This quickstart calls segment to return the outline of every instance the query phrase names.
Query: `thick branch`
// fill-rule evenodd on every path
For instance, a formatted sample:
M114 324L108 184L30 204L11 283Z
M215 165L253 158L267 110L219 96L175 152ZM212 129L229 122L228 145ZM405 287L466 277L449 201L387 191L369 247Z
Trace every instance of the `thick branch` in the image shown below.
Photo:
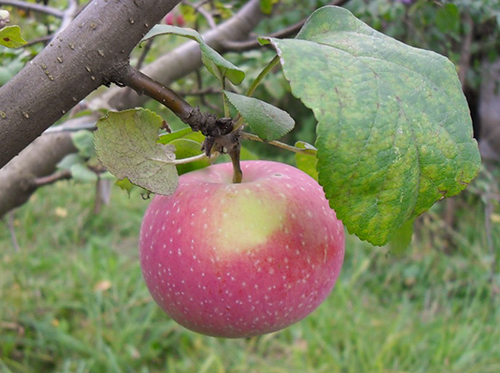
M38 187L35 181L37 177L43 176L51 174L55 171L57 163L61 161L66 154L76 151L70 136L63 133L43 136L37 139L29 149L21 154L17 162L12 162L0 170L2 174L0 181L0 217L10 210L25 203L34 190ZM50 147L46 146L48 142L52 145Z
M129 65L123 72L123 74L117 79L117 83L128 87L132 89L139 95L145 95L156 100L168 108L182 120L185 122L194 108L174 91L157 82L141 72L135 69Z
M168 108L184 122L190 126L194 131L201 131L205 136L218 137L229 133L233 130L232 121L228 118L216 119L216 117L208 113L201 113L199 109L193 107L174 91L157 82L146 75L130 66L128 66L118 80L119 83L131 88L140 95L144 94L152 98L161 103Z
M67 28L63 31L32 61L18 74L4 86L0 88L0 167L2 167L44 131L86 96L103 84L108 84L116 75L116 71L128 65L128 55L145 34L169 11L177 4L180 0L160 0L156 1L142 0L127 1L113 0L94 0L83 10Z
M66 155L76 151L72 146L66 147L59 147L59 142L63 137L66 144L71 144L71 134L72 126L64 124L64 133L57 132L58 136L43 135L40 140L27 147L19 156L14 158L8 165L0 169L0 217L11 209L20 205L27 201L34 189L21 189L18 185L33 185L33 178L53 174L56 164ZM167 86L173 82L198 69L202 66L199 45L194 42L189 42L161 57L153 63L145 67L144 72L149 76ZM264 16L260 11L259 0L250 0L237 14L216 29L203 34L204 39L216 50L223 52L219 41L229 37L237 40L246 39L248 35ZM134 94L127 94L132 90L115 87L87 102L90 108L124 109L141 105L147 98ZM55 149L58 153L58 157L45 157L46 151ZM76 86L80 83L75 80L69 79L70 83ZM38 119L43 116L43 109L39 109ZM88 119L84 126L88 128L89 120L96 119L82 117ZM0 128L0 143L3 135ZM22 170L33 170L26 173Z
M40 186L38 183L39 179L48 175L52 175L56 169L56 165L67 155L78 151L73 144L70 132L60 132L58 133L46 134L40 137L36 140L18 156L0 170L0 218L9 211L25 203L36 189ZM95 123L97 117L91 116L74 119L67 122L66 128L73 126L80 128L81 126L90 123Z

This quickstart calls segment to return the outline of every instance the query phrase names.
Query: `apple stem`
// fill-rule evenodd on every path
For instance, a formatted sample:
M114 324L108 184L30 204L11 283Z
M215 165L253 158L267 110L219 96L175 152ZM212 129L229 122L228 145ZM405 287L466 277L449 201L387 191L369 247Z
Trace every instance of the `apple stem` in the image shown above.
M235 146L233 150L229 152L228 153L231 158L232 163L233 167L233 183L241 183L242 181L242 176L243 176L240 164L240 146Z

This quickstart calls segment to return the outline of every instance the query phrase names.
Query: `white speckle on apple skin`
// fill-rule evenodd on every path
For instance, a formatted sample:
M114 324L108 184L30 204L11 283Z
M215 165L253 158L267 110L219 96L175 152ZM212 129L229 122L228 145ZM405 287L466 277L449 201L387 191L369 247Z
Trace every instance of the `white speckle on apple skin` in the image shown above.
M155 196L146 212L141 229L140 254L143 276L154 299L170 317L188 329L207 335L230 338L247 337L280 330L304 318L321 304L331 291L340 272L344 255L344 232L342 224L330 208L321 187L310 177L296 168L280 163L261 161L241 162L244 177L242 184L231 184L232 164L220 164L180 176L178 190L171 196ZM175 220L169 217L175 212Z

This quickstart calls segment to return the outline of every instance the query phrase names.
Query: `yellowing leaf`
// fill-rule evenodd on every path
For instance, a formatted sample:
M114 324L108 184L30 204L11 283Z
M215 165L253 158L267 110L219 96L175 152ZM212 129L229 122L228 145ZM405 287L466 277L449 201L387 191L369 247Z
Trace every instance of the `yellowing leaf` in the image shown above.
M94 141L96 152L100 161L118 179L126 178L132 183L155 193L167 195L171 194L175 191L178 181L178 176L175 165L171 163L175 158L174 147L170 145L158 144L158 129L163 125L163 118L148 110L140 108L118 112L109 112L107 116L99 120L97 124L98 129L95 133Z

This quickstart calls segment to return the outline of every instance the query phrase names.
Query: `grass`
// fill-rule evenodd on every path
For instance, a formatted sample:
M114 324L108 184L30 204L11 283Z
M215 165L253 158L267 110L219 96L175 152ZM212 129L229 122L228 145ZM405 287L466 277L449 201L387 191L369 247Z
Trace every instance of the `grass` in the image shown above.
M20 247L19 253L13 250L6 223L0 221L0 373L46 372L69 373L168 372L337 373L484 373L500 371L500 302L490 281L491 259L484 234L484 214L482 204L471 197L460 213L462 221L452 235L456 247L452 255L443 254L443 225L435 210L419 220L418 239L408 251L399 256L393 255L385 248L375 248L352 237L348 239L345 265L337 286L324 304L309 317L284 331L250 339L228 340L206 337L187 331L166 317L152 301L142 280L138 263L137 238L142 215L147 203L135 194L129 199L124 193L114 189L111 205L97 215L92 214L93 186L61 183L38 191L31 201L15 213L16 232ZM494 223L493 230L496 247L500 244L499 223Z

